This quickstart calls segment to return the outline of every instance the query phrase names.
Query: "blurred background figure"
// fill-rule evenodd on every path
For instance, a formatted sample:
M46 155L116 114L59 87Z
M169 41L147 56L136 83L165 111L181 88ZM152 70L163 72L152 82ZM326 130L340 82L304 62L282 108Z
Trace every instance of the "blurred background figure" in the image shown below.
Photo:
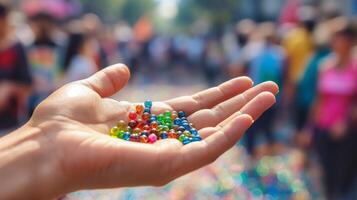
M59 44L55 37L56 25L56 18L49 13L42 11L30 17L30 22L31 26L34 36L34 40L32 44L28 47L27 52L28 58L31 68L31 74L33 78L33 85L28 107L30 116L37 105L43 100L52 92L56 89L60 78L61 72L61 55L63 47Z
M274 23L266 22L259 25L254 32L256 34L254 43L259 47L254 50L255 54L247 58L246 57L245 65L247 69L247 73L257 85L258 84L267 81L272 81L276 82L282 91L283 75L286 58L284 49L279 44L279 40L276 33L277 28ZM254 147L256 142L257 134L263 132L269 146L269 152L272 153L272 148L276 141L276 136L274 135L276 120L277 108L281 102L280 95L278 95L277 99L278 105L265 112L261 117L248 131L246 136L247 142L247 149L250 154L254 154Z
M325 189L328 199L353 199L356 195L356 190L357 164L357 160L355 156L350 156L350 152L357 152L357 139L355 122L357 114L357 59L353 50L356 40L356 33L353 26L342 20L338 25L341 26L332 37L331 43L332 53L320 64L318 81L317 98L312 111L312 122L315 126L314 135L315 148L321 162L324 178Z
M66 51L64 59L64 82L68 83L74 81L86 78L93 74L100 69L96 63L97 53L97 48L95 41L92 36L88 34L78 31L80 32L74 32L69 34L68 39L68 44L66 48ZM75 24L79 26L76 22Z
M24 112L26 103L26 99L30 89L31 77L25 51L23 45L19 43L16 37L14 37L13 31L9 23L10 7L6 4L0 2L0 135L9 131L10 130L15 128L20 125L20 118L25 114Z
M183 95L188 95L238 76L250 76L256 84L266 81L275 81L280 87L276 106L267 111L247 132L242 141L224 156L208 167L181 178L160 189L150 187L96 191L87 190L69 194L69 199L144 199L265 199L269 200L284 199L357 199L356 149L357 99L356 46L357 0L235 0L122 0L118 1L58 0L0 0L0 36L0 134L17 127L30 116L34 108L55 89L66 83L88 77L103 67L121 61L130 67L131 77L129 84L122 93L114 95L113 99L137 102L149 99L161 100Z

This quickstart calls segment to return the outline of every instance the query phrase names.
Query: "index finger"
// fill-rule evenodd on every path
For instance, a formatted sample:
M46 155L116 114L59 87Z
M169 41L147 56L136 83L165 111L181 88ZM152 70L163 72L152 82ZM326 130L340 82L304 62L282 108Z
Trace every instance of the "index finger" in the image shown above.
M189 115L201 109L210 108L214 106L219 103L239 94L252 87L253 83L251 79L247 77L238 77L225 82L219 85L220 86L213 87L190 96L185 96L172 99L165 102L167 104L174 110L183 110Z

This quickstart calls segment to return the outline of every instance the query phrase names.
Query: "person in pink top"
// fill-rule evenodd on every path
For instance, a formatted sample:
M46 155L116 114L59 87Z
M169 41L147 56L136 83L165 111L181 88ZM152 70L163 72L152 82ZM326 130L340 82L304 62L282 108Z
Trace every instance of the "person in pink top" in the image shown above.
M348 25L335 33L331 41L331 46L333 53L326 58L325 62L322 62L319 73L317 93L317 98L313 109L311 118L314 125L314 133L313 140L315 149L321 163L327 199L338 199L349 198L345 195L351 195L351 191L356 191L352 188L357 182L357 157L352 153L357 151L357 133L354 121L356 121L357 87L357 60L353 53L353 49L355 45L355 32L352 26Z

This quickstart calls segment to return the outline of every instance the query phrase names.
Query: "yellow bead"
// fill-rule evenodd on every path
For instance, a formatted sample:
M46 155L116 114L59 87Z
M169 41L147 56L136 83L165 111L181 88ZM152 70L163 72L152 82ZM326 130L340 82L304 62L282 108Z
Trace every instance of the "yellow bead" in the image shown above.
M120 120L117 124L118 129L123 130L126 128L126 125L124 120Z
M117 134L118 130L119 130L117 126L115 126L111 128L110 133L111 136L115 136L116 138Z

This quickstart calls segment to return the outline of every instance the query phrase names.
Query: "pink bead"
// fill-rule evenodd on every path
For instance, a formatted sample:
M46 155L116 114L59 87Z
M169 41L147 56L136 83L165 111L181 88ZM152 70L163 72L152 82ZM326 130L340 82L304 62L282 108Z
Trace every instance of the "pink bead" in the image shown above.
M148 137L148 141L151 143L153 143L157 141L157 136L154 134L150 134Z

